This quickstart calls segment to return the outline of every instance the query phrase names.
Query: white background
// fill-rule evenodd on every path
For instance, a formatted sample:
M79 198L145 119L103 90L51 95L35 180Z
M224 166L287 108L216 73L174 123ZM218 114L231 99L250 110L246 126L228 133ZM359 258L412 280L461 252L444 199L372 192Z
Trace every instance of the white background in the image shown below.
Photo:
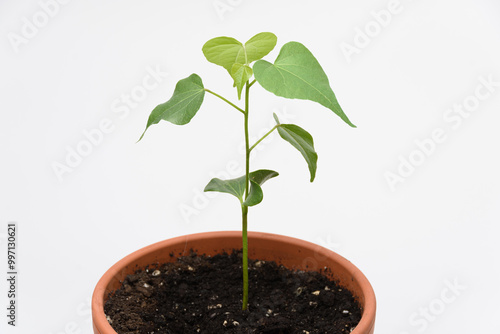
M0 2L0 94L0 215L1 271L6 272L6 223L18 222L19 244L18 327L12 328L6 324L7 280L0 279L1 333L91 333L89 300L97 280L115 261L142 247L167 238L196 232L240 229L238 201L224 194L208 200L199 194L214 173L229 172L227 164L232 161L243 167L241 115L210 94L192 123L182 127L163 122L150 128L142 142L136 144L152 108L170 98L177 81L195 72L202 77L206 87L237 101L236 92L225 70L206 61L200 47L210 38L226 35L245 41L258 32L271 31L279 37L276 49L265 58L273 62L283 44L294 39L306 45L321 63L344 110L359 128L351 129L332 113L315 102L280 99L256 85L252 88L251 121L253 139L271 124L272 112L286 113L288 122L299 124L313 135L319 157L317 178L311 185L306 164L300 154L276 135L252 159L252 169L271 168L282 174L264 186L265 200L250 212L250 230L278 233L305 239L333 249L356 264L371 281L378 299L376 332L388 334L498 332L500 290L496 287L499 277L500 162L498 158L500 89L500 4L494 0L402 1L392 8L389 1L251 1L247 0L193 1L72 1L47 8L42 1ZM79 147L89 153L58 176L53 166L67 165L68 154ZM95 133L104 119L112 128L89 147L85 132ZM150 71L169 73L158 77L154 90L141 88ZM471 111L462 116L449 109L465 104ZM404 175L391 187L386 175L397 175L400 168ZM440 142L431 145L428 141L436 130L441 132ZM417 166L402 167L401 159L414 162ZM121 99L135 94L130 107ZM426 155L416 142L426 142ZM494 82L486 88L481 80ZM458 285L458 291L450 290L449 285ZM36 22L35 30L26 27Z

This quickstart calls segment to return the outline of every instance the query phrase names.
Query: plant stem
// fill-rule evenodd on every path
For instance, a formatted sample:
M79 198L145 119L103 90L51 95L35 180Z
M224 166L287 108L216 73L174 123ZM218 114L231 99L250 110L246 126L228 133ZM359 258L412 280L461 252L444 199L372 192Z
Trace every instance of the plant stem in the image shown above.
M248 280L248 249L247 226L247 222L248 206L242 203L242 244L243 252L242 259L243 281L243 293L242 310L246 310L248 307L248 287L249 283Z
M225 98L218 94L208 89L205 89L206 92L210 93L224 101L233 107L237 110L244 114L245 114L245 111L234 104Z
M262 141L268 136L276 129L281 125L279 124L277 125L276 125L268 132L253 145L251 146L249 150L251 151Z
M249 193L249 163L250 158L249 135L248 123L249 119L249 91L250 87L248 82L246 83L245 98L245 111L244 124L245 138L246 156L245 154L246 162L246 173L245 198L245 200Z
M242 310L247 310L248 306L248 247L247 228L247 224L248 206L242 203L242 248L243 252L242 256L243 264L242 262L243 278L243 295ZM245 97L245 107L244 120L245 140L246 153L245 157L246 159L245 188L245 201L249 193L249 187L250 183L249 178L250 168L249 161L250 157L249 136L248 124L249 112L249 92L250 86L248 81L246 82Z

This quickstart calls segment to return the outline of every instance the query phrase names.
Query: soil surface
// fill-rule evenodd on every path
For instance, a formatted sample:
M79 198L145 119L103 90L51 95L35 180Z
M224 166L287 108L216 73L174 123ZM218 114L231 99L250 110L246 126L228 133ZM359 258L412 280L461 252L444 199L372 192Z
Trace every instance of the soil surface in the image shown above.
M177 262L151 266L127 276L120 289L111 294L104 308L108 321L118 334L182 334L186 333L219 334L229 333L304 334L323 333L333 334L350 333L361 319L361 310L349 291L340 287L319 272L291 271L273 262L249 260L249 306L247 311L241 311L242 289L241 251L209 257L195 254L178 258Z

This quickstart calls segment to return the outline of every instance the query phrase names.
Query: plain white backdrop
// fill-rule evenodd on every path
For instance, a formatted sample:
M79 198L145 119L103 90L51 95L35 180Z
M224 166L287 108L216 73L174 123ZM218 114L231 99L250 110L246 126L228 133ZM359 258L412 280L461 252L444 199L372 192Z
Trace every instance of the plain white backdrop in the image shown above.
M272 1L227 0L191 1L78 1L29 1L0 3L0 157L0 264L6 275L6 223L17 221L19 242L18 327L6 325L7 283L0 279L0 333L91 334L89 299L100 276L116 261L139 248L167 238L196 232L241 229L238 202L228 195L206 198L201 191L213 175L237 176L242 170L243 119L241 115L210 94L192 123L181 127L165 122L152 126L142 141L136 144L152 108L170 98L177 81L197 72L207 87L237 102L236 92L225 70L206 61L200 49L209 38L227 35L245 41L258 32L270 31L278 35L278 47L265 58L273 62L283 44L294 39L306 45L321 63L342 107L358 128L352 130L330 111L313 102L281 99L256 86L252 89L251 134L254 138L270 127L273 111L289 122L299 124L313 135L319 157L316 181L310 184L306 163L297 151L277 136L271 137L253 157L251 169L270 168L282 174L264 186L264 202L250 211L249 229L298 237L331 248L357 265L371 281L378 299L376 332L389 334L499 332L498 326L500 206L499 112L500 102L500 4L492 0Z

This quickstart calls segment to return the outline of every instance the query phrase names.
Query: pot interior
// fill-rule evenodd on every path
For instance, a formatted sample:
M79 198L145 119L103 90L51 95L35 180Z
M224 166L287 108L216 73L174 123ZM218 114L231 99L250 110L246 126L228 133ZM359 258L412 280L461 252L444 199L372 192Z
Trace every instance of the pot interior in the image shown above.
M374 328L376 305L375 297L372 287L362 272L347 260L334 252L318 245L298 239L274 234L255 232L248 232L249 246L249 257L257 260L274 261L290 269L309 271L322 271L324 275L334 280L341 286L349 290L358 301L363 313L361 321L351 334L373 334ZM105 318L103 306L112 291L119 289L126 276L146 267L146 266L176 261L177 257L191 254L191 249L199 254L215 255L225 251L229 253L234 249L242 249L241 231L225 231L194 234L170 239L148 246L129 255L118 262L106 272L97 285L93 295L92 310L94 321L94 331L101 334L114 333Z
M249 258L267 261L274 261L290 269L309 271L315 271L324 270L323 274L336 281L343 287L349 290L356 298L361 305L365 305L365 297L360 286L357 273L349 267L345 267L346 263L352 266L350 262L331 251L320 246L300 240L291 238L282 238L260 233L249 233ZM159 263L174 262L178 256L189 255L192 249L199 254L215 255L225 251L229 253L234 249L241 249L241 236L239 231L231 235L208 238L200 238L195 235L175 238L169 243L161 245L162 242L149 246L123 259L125 262L121 269L116 268L107 286L104 294L105 302L110 292L118 289L127 275L132 274L138 269L142 269L147 266Z

